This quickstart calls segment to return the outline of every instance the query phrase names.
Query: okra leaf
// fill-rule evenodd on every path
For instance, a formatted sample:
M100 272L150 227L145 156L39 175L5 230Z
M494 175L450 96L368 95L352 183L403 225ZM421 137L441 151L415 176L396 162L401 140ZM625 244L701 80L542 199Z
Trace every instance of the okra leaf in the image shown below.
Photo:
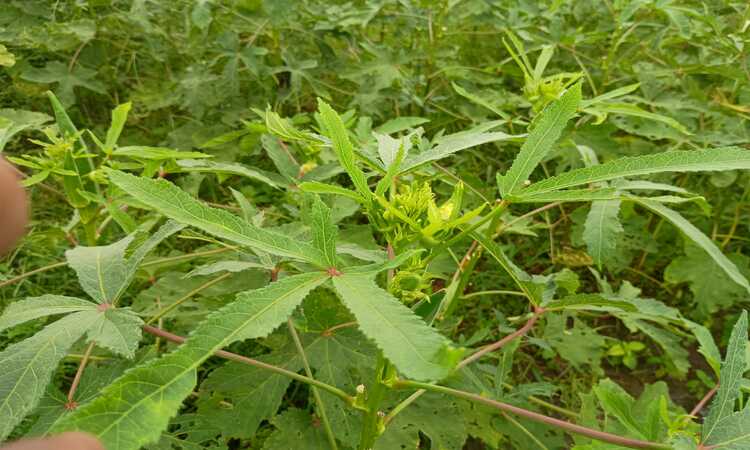
M607 261L613 257L618 243L624 233L624 230L618 218L621 200L599 200L592 203L584 225L583 235L583 239L587 246L588 251L599 268Z
M0 331L7 329L31 320L52 315L62 314L87 310L95 310L97 305L90 301L77 298L58 295L47 294L39 297L32 297L12 303L5 309L0 317Z
M118 171L110 171L110 181L138 200L159 212L181 223L195 227L215 236L275 255L306 261L325 267L325 259L321 253L310 244L298 241L283 234L254 226L241 218L226 211L209 207L174 185L164 180L156 180L138 177Z
M73 344L86 332L90 325L97 320L99 313L95 311L79 311L52 323L31 337L9 346L0 353L0 441L4 440L9 434L37 404L43 395L60 360L66 355Z
M368 201L371 194L365 175L361 168L356 164L356 157L353 146L349 138L348 133L340 116L324 101L319 99L319 112L323 127L331 140L333 149L342 165L349 175L356 189L363 198Z
M511 167L502 178L499 187L503 196L510 195L521 188L534 169L549 152L562 133L567 123L575 114L581 99L581 87L580 83L570 88L559 98L546 107L522 146Z
M668 172L721 171L725 170L750 169L750 151L737 147L725 147L721 148L686 151L669 151L656 154L621 158L603 164L577 169L537 182L522 190L518 195L536 194L619 178Z
M734 263L724 255L712 240L677 212L656 201L644 198L636 197L629 198L638 203L667 220L675 226L686 236L707 252L710 257L719 265L732 280L750 292L750 284Z
M451 346L449 341L386 291L378 286L371 275L345 273L332 278L334 286L344 304L354 315L361 331L375 343L400 372L409 377L419 380L438 380L447 376L455 366L462 352Z
M207 359L220 349L240 340L265 337L287 319L310 291L328 279L325 273L318 272L289 276L260 289L239 294L234 302L214 312L192 332L189 338L173 352L130 370L101 392L101 396L80 408L60 422L54 431L77 430L88 432L99 438L108 450L135 450L158 439L180 407L184 398L191 393L196 383L196 369Z
M722 448L745 448L740 446L734 447L726 447L716 444L720 442L727 446L728 441L745 439L750 440L747 430L750 430L750 415L747 408L742 412L734 414L736 401L740 394L740 389L742 382L742 376L746 369L746 360L748 340L748 328L747 311L744 311L735 324L730 337L724 361L721 366L719 388L703 424L702 437L705 443Z

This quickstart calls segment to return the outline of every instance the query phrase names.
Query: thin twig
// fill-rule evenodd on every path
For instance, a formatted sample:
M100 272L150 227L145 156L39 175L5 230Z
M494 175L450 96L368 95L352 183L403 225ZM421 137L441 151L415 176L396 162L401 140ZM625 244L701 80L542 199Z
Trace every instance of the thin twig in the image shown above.
M165 316L184 302L206 289L216 284L233 275L233 272L227 272L202 284L189 292L174 302L159 311L145 323L150 324L160 319Z
M601 441L632 448L655 449L671 449L671 445L628 438L589 428L569 422L551 417L509 404L483 397L479 395L438 385L407 380L399 380L391 384L396 388L414 388L427 390L450 395L474 402L484 404L493 408L513 414L537 422L560 428L570 433L577 434Z
M94 342L91 342L86 349L77 369L76 373L70 387L67 397L67 402L64 407L69 410L75 409L77 407L77 403L74 400L75 394L90 356L95 344Z
M21 274L17 276L4 281L0 282L0 288L13 284L36 274L45 272L59 267L66 266L67 262L63 261L63 262L54 263L49 265L38 268Z
M333 386L294 372L244 356L222 350L213 353L217 356L226 359L260 368L289 377L295 380L309 384L324 390L340 398L347 404L352 405L354 401L354 397L350 396L344 391ZM144 325L142 330L148 333L176 343L183 343L186 338L149 325Z
M321 420L332 450L338 450L336 439L334 435L328 418L326 412L324 403L317 388L313 386L311 386L314 399L318 407ZM302 361L306 375L311 379L314 379L312 371L300 339L291 318L290 317L287 321L288 328L294 340L295 346Z
M529 319L525 325L514 332L506 336L494 343L484 347L475 353L461 361L457 366L458 370L477 360L486 354L502 347L512 340L527 333L533 326L539 318L545 311L541 308L537 307L533 316ZM417 391L394 407L384 419L384 423L388 423L393 420L395 416L425 393L427 391L422 389ZM538 399L534 398L537 404L543 403L542 406L553 407L552 409L559 410L553 405L549 404Z
M524 335L528 333L544 312L544 309L537 307L532 317L520 328L514 332L507 335L493 344L488 345L463 360L457 365L457 369L460 369L477 360L488 353L493 352L504 346L509 342L516 338Z
M719 387L719 383L711 389L707 393L695 406L690 412L689 416L697 417L698 413L700 412L716 393Z

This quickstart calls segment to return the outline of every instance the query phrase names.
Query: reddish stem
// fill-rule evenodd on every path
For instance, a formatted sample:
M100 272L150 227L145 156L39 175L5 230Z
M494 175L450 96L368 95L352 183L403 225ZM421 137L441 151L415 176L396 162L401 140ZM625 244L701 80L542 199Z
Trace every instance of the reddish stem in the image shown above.
M690 416L697 417L698 414L706 405L716 393L719 387L719 383L707 392L705 396L700 400L690 412Z
M458 369L462 368L486 355L499 349L514 339L527 334L545 311L543 308L537 307L536 306L534 314L523 326L514 332L506 336L494 343L481 348L480 350L461 361L457 366Z
M670 449L671 445L628 438L593 429L524 409L513 405L494 400L475 394L442 386L405 380L395 382L395 387L415 387L451 395L478 403L482 403L493 408L520 416L536 422L542 423L562 429L572 433L577 434L601 441L632 448L657 449Z
M65 408L69 410L75 409L77 406L77 402L74 401L74 397L77 389L80 383L82 376L91 354L95 343L91 342L85 351L73 380L67 396L67 402Z

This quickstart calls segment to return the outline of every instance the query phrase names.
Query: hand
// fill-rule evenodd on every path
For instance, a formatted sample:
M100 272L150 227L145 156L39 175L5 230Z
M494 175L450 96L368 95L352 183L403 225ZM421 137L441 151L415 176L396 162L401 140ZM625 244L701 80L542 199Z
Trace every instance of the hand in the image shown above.
M74 432L67 432L54 437L39 439L26 439L14 442L6 446L1 447L0 450L104 450L104 448L94 437L84 433Z
M26 195L19 183L19 177L17 171L0 156L0 254L5 252L12 248L12 247L24 233L27 222L28 214L28 205Z

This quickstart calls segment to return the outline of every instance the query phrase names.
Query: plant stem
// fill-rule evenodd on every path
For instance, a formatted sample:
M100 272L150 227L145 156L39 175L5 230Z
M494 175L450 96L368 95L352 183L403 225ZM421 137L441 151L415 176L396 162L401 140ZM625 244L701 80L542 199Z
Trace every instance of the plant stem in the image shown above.
M519 416L537 422L560 428L568 432L588 437L593 439L631 448L656 449L671 449L671 445L628 438L585 427L569 422L551 417L505 403L483 397L479 395L443 386L409 380L399 380L393 383L394 388L414 388L427 390L445 394L484 404L493 408Z
M477 360L488 353L496 351L514 339L528 333L544 312L544 309L537 307L532 317L520 328L512 333L509 334L492 344L485 346L475 353L461 361L457 366L458 370Z
M461 361L455 369L460 369L477 360L486 354L500 348L517 337L524 335L529 331L544 312L542 308L536 308L534 315L530 318L524 326L494 343L484 347L475 353ZM395 416L426 392L424 389L420 389L401 402L385 417L384 422L386 424L393 420ZM529 397L529 400L536 403L570 416L572 412L548 403L534 397ZM577 416L574 412L572 415Z
M230 360L246 364L286 376L298 381L306 383L326 391L340 398L346 403L350 405L354 403L354 398L342 390L330 385L300 374L269 364L247 357L219 349L214 355ZM176 343L183 343L186 338L149 325L144 325L143 330L148 333Z
M70 387L67 397L66 409L74 409L77 405L74 400L75 394L90 356L95 344L94 342L91 342L86 349L77 369L76 373Z
M63 261L63 262L54 263L49 265L38 268L21 274L17 276L4 281L0 282L0 288L10 285L29 277L39 273L45 272L57 268L62 267L67 265L67 262Z
M480 291L468 293L463 295L460 299L466 299L479 296L490 295L509 295L513 296L528 297L525 293L520 291L504 290L488 290L484 291Z
M325 406L318 390L315 386L311 386L312 393L319 410L320 417L330 445L332 450L338 450L338 446L325 410ZM313 375L301 341L291 318L288 318L287 323L290 333L292 336L299 355L302 360L306 375L311 379L313 379Z
M165 316L180 305L197 294L234 274L231 272L227 272L202 284L186 294L182 297L159 311L145 323L149 325Z
M382 412L379 409L385 394L385 390L386 386L383 382L383 376L388 369L388 363L379 351L374 379L371 387L367 395L367 409L364 413L362 430L358 450L369 450L373 448L375 441L381 432L381 417Z
M716 393L719 387L718 382L712 389L708 391L706 395L696 404L689 414L690 416L697 417L698 413L700 412Z

